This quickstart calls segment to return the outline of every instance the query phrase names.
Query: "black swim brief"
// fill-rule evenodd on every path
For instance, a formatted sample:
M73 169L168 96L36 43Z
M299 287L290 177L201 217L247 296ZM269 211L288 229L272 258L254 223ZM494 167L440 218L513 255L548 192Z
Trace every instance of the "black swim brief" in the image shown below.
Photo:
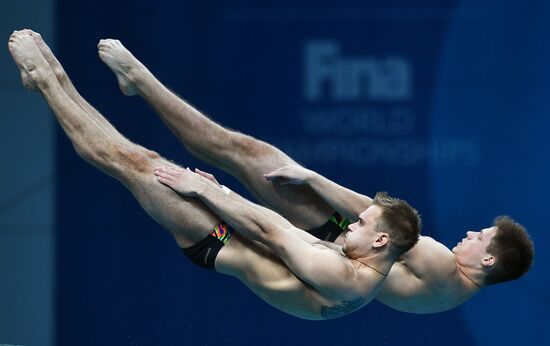
M202 268L210 270L215 270L215 261L218 253L231 237L233 230L229 225L222 221L219 225L215 226L212 232L206 237L190 247L186 248L182 248L182 250L185 254L193 263Z
M202 268L210 270L215 270L215 262L217 255L221 249L227 242L234 231L229 225L222 221L219 225L215 226L212 232L206 237L190 247L181 249L185 254L193 263ZM336 212L326 223L318 227L308 230L309 233L322 240L334 242L343 231L346 230L350 222L347 219Z
M347 227L351 222L337 212L335 212L328 221L324 224L318 227L306 231L319 239L330 242L334 242L343 231L347 230Z

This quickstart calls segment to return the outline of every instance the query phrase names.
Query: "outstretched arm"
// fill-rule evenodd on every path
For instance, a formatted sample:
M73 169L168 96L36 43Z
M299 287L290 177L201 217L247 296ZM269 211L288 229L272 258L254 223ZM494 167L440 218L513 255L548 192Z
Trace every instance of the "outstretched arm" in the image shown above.
M296 164L291 164L264 175L267 180L282 184L303 184L309 186L337 211L345 217L353 221L357 220L359 214L372 205L372 200L369 196L362 195L346 188L328 179L317 173Z
M220 184L212 178L207 177L204 172L197 171L195 173L188 169L169 167L164 166L156 169L155 174L160 182L168 186L183 196L192 197L196 197L202 200L219 216L229 224L249 238L265 243L265 230L272 228L288 226L285 223L291 224L283 218L268 222L265 210L261 210L258 206L248 201L234 193L229 194L224 192Z
M234 192L228 194L223 191L218 184L201 174L194 173L187 169L168 167L159 167L155 171L159 181L185 196L199 198L219 216L243 235L266 245L285 263L294 274L320 291L329 295L340 295L344 292L348 293L350 285L353 285L353 267L337 252L324 250L314 246L318 239L295 227L291 223L275 212L246 200Z

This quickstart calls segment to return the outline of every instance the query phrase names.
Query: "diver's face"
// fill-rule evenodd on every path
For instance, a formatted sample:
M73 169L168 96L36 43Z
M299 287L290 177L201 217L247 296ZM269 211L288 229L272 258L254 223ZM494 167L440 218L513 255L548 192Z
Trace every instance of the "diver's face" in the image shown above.
M372 205L359 215L358 221L349 225L344 241L342 249L347 256L351 258L356 258L363 255L371 249L381 233L375 231L375 226L378 222L382 214L382 209L376 205Z
M489 255L487 252L487 248L498 230L496 226L483 229L479 231L470 231L466 232L466 237L461 240L452 250L459 263L470 266L477 266L482 264L484 258Z

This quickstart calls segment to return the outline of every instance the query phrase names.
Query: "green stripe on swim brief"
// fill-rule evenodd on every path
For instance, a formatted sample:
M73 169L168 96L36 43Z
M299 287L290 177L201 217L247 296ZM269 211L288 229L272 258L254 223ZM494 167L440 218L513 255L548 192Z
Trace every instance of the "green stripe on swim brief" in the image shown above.
M335 223L340 229L345 231L350 223L350 220L347 219L341 215L337 212L330 218L331 222Z

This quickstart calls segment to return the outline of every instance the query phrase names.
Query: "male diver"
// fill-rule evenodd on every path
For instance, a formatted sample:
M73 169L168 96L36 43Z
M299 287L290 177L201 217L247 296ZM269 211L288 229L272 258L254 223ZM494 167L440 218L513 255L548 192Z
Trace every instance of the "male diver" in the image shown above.
M22 82L29 89L39 91L52 110L79 155L85 160L126 186L149 215L169 231L186 254L196 264L237 278L268 303L281 310L296 317L315 320L340 317L358 309L373 300L394 261L417 242L420 225L418 213L405 202L382 193L376 195L371 206L359 214L358 221L350 225L342 246L322 241L296 227L274 211L252 203L232 192L224 189L201 174L180 168L157 154L126 139L98 112L79 95L55 57L39 35L29 30L14 31L9 39L8 48L21 73ZM100 46L100 56L109 60L111 51L104 46L116 47L116 41L104 41Z
M263 205L282 215L295 226L305 230L319 238L342 245L346 238L346 231L337 225L342 216L355 221L361 212L372 205L372 199L352 191L300 166L276 147L247 135L226 129L202 114L167 88L117 40L102 40L99 44L99 56L116 75L122 92L126 95L139 95L153 107L165 123L180 140L188 151L204 161L221 169L236 177ZM524 228L509 217L498 217L492 226L476 231L467 232L465 238L451 250L430 237L422 237L414 248L400 257L399 261L394 264L377 297L379 301L397 310L414 313L432 313L448 310L460 305L485 286L518 278L529 270L534 254L533 244ZM280 184L280 180L290 182L295 184Z

